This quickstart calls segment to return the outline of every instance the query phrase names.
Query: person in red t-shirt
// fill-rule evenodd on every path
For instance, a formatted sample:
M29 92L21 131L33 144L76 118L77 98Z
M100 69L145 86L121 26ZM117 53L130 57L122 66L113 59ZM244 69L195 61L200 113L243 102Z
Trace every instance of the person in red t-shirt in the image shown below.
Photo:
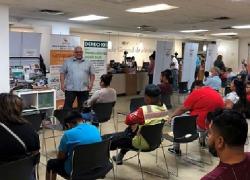
M199 132L200 130L200 145L203 146L205 145L205 132L207 128L206 122L207 114L214 111L219 108L223 108L224 104L223 100L221 96L218 92L207 86L202 87L201 83L199 86L195 86L195 88L192 92L186 99L184 102L184 104L173 113L172 117L178 116L188 111L190 111L190 115L197 115L197 127ZM169 152L177 154L180 155L181 153L180 148L178 143L174 143L174 148L169 148Z
M247 102L250 103L250 82L247 82L246 87L246 97L247 95L246 99L247 97Z
M250 180L250 153L244 152L244 146L247 138L248 132L248 125L243 115L236 111L232 110L222 110L222 109L208 115L208 120L212 120L209 126L208 135L208 143L209 151L212 155L220 157L220 162L218 166L208 174L201 178L201 180Z

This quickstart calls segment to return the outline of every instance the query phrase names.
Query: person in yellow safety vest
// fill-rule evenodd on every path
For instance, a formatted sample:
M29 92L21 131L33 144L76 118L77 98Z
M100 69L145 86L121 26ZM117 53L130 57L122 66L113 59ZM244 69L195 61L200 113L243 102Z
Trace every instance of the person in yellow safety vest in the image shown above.
M129 126L124 131L112 134L104 135L103 138L111 138L111 145L110 150L121 149L117 156L114 156L113 159L118 165L122 164L122 160L124 156L129 150L134 148L139 149L145 150L149 149L149 146L145 139L139 134L141 127L147 125L153 125L158 124L162 122L162 120L168 120L168 112L166 106L162 104L161 99L161 91L159 87L155 85L151 84L146 86L145 91L144 102L145 100L145 105L139 108L134 112L133 112L126 116L125 124Z

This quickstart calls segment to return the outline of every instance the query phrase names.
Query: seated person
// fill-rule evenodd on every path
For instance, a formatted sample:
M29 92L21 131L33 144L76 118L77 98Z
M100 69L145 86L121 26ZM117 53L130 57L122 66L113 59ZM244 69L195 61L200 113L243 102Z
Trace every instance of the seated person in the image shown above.
M246 96L246 89L243 81L242 81L238 79L234 79L231 83L230 88L231 92L226 95L224 99L225 105L225 109L233 109L233 107L236 103L240 102L241 103L245 102Z
M94 92L90 99L88 99L86 103L88 107L90 107L94 105L96 103L102 103L115 102L117 98L116 92L115 89L111 88L110 85L112 78L112 74L105 74L100 77L100 85L101 89ZM82 115L84 120L89 121L93 118L94 118L91 112L87 113L83 113Z
M207 86L208 86L217 91L219 91L221 88L222 82L219 76L220 73L220 69L216 67L213 67L211 70L211 76L210 76L204 81L204 85Z
M167 120L168 118L167 114L168 114L166 106L161 104L160 89L157 85L150 84L146 86L145 91L145 97L144 95L146 105L139 108L134 112L133 112L126 116L125 124L128 125L124 132L120 132L112 134L104 135L103 138L112 138L110 150L116 150L117 148L121 149L118 155L113 157L113 160L118 164L122 164L123 156L131 149L147 149L150 147L145 140L141 136L137 136L138 129L145 125L151 125L161 123L162 120Z
M82 117L80 113L74 111L69 114L69 116L65 118L65 123L69 129L65 131L60 142L59 149L59 151L56 159L50 159L47 163L46 179L49 180L56 180L56 175L58 174L62 176L63 177L67 178L70 176L72 169L72 158L73 148L78 145L89 144L99 142L102 140L100 134L99 130L94 126L84 122ZM49 177L51 176L52 178Z
M0 163L4 163L17 160L23 158L29 154L35 154L39 153L40 145L39 136L30 124L26 120L22 118L22 109L23 111L22 99L18 96L7 93L1 93L0 96L0 135L1 139L0 148ZM14 135L10 133L14 133L17 137L13 136Z
M246 94L247 102L250 103L250 81L248 81L246 85Z
M39 137L37 133L34 129L31 124L29 124L26 120L21 117L23 108L22 99L15 95L7 93L1 93L0 96L0 135L1 139L0 148L0 164L2 164L20 159L24 158L29 155L34 154L39 154L40 144ZM35 169L30 178L35 180ZM34 162L34 164L36 163L38 162Z
M171 70L167 70L169 69L166 70L161 72L160 81L161 83L157 85L160 87L161 91L161 95L171 95L173 92L172 87L171 83L172 85L172 75Z
M211 88L206 86L202 87L202 84L198 84L201 86L195 86L195 88L192 92L185 100L183 105L179 108L172 114L172 118L176 116L179 116L183 114L188 111L190 111L190 115L195 116L197 116L197 128L200 133L200 138L199 138L201 146L205 146L205 141L207 126L206 122L207 114L217 109L218 108L222 108L224 107L224 103L222 98L219 93ZM174 143L174 147L172 148L168 148L169 152L174 153L178 155L181 155L180 145L178 143Z
M249 179L250 167L250 153L244 151L244 145L245 145L248 133L248 125L245 118L240 113L233 110L219 110L211 114L209 121L211 117L211 122L209 126L208 135L208 142L209 152L220 159L220 162L218 166L208 174L201 178L201 180L240 180Z
M204 74L204 81L206 81L209 76L209 72L207 71L205 71Z

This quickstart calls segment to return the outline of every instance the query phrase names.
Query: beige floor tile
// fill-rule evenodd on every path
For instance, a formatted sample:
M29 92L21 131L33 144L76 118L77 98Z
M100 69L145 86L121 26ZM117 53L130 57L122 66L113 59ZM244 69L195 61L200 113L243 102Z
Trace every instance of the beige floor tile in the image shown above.
M200 167L189 162L185 161L185 145L180 146L184 155L180 158L178 158L179 170L179 174L178 178L173 175L170 176L170 179L177 180L198 180L217 165L218 159L212 157L213 165L202 165L205 167ZM128 161L124 162L124 164L119 166L115 166L116 176L116 180L137 180L141 179L141 174L138 168L137 161L137 157ZM155 160L156 156L156 152L144 153L141 154L141 160L143 168L154 172L161 175L165 175L166 171L164 170L164 166L162 153L160 149L158 151L158 162L160 167L156 166ZM197 140L195 142L188 144L188 156L198 160L202 160L209 163L209 153L205 150L200 150ZM115 107L115 112L128 112L129 108L130 97L119 97ZM102 133L103 134L111 133L115 131L114 125L112 118L111 120L101 125ZM166 155L168 166L171 172L175 172L175 160L174 156L168 153L167 148L164 148ZM47 146L47 150L52 159L53 158L56 157L56 151L54 147L54 143L52 139L46 141ZM41 157L41 162L39 168L40 179L45 179L46 159L43 154ZM124 116L119 116L115 115L115 120L119 120L118 126L120 131L124 130L127 126L123 123L124 119ZM172 98L172 102L174 102L174 107L178 107L179 103L183 102L183 97L179 97L176 93ZM144 173L144 179L149 180L154 180L163 179ZM112 170L107 175L105 179L113 179ZM135 152L129 152L125 158L129 157L135 154ZM56 140L57 147L60 141L60 136ZM250 151L250 146L246 144L246 150ZM165 140L163 145L169 145L170 143ZM47 130L46 135L50 135L52 131ZM116 154L116 151L111 152L111 156ZM55 133L59 135L63 133L59 131ZM57 180L60 180L64 178L58 176ZM170 110L169 112L170 114L174 111Z

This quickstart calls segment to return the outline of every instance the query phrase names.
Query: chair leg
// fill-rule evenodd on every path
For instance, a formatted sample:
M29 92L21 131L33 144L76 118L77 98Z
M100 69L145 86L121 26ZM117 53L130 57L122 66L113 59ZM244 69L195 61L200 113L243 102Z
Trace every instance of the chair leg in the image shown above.
M113 176L114 180L116 179L115 173L114 164L115 164L112 158L110 158L113 166L112 168Z
M158 161L158 149L156 149L156 165Z
M43 140L43 144L45 152L45 153L46 163L48 159L47 154L47 148L46 144L45 131L44 126L43 129L43 133L42 131Z
M39 180L39 164L40 163L36 164L36 172L35 173L37 180Z
M178 178L178 163L177 156L175 154L175 158L176 168L176 175Z
M167 172L167 180L169 177L169 171L167 162L166 157L163 146L161 143L161 147L164 159Z
M52 133L54 144L55 151L57 152L57 149L56 142L54 129L52 129Z
M103 123L99 123L99 130L101 135L102 135L102 131L101 124Z
M142 179L143 180L144 180L143 172L140 159L140 153L139 151L137 155L138 159L138 163L140 168Z

